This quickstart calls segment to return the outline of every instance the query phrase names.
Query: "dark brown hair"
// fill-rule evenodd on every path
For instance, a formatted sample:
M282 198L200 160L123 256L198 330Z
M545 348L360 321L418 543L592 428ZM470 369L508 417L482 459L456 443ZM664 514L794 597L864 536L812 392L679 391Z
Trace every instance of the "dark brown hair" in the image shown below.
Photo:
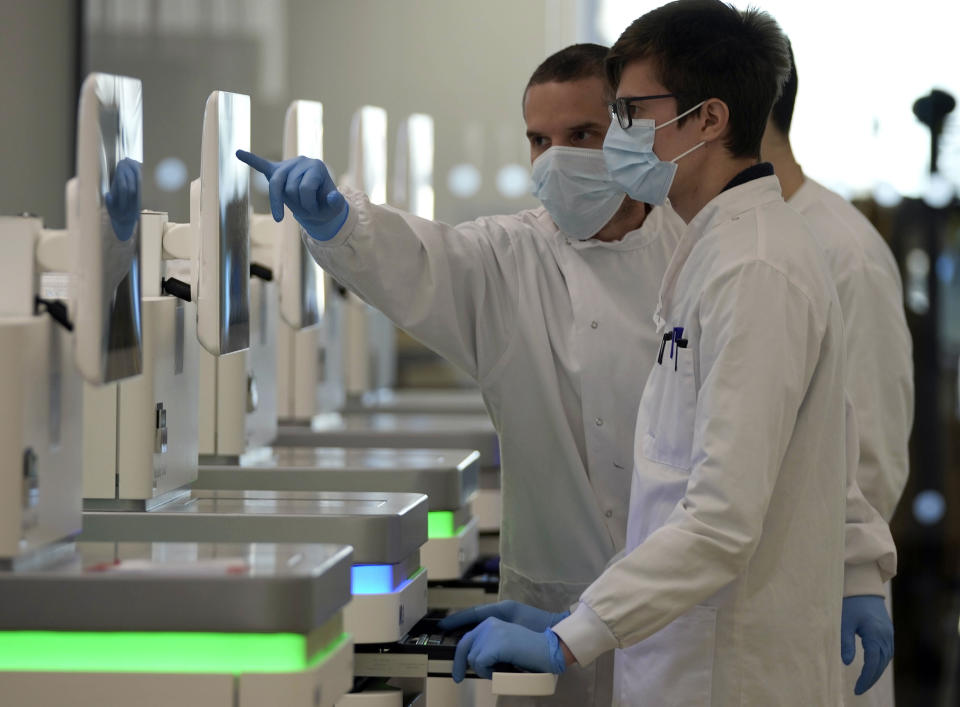
M532 74L524 90L523 99L525 100L527 92L531 86L552 82L566 82L595 77L605 81L604 62L608 52L608 48L601 45L589 43L582 43L569 46L553 54L543 61Z
M728 133L725 146L734 157L758 157L763 133L771 110L789 73L790 63L786 39L775 20L767 13L754 8L741 11L719 0L675 0L640 17L625 30L609 52L605 65L608 82L616 89L626 64L645 59L652 60L660 83L676 97L678 113L682 113L703 100L715 98L725 101L730 113Z
M771 120L777 130L785 136L789 135L791 126L798 86L798 78L792 48L787 42L790 59L790 72L781 92L780 96L774 105L771 112Z

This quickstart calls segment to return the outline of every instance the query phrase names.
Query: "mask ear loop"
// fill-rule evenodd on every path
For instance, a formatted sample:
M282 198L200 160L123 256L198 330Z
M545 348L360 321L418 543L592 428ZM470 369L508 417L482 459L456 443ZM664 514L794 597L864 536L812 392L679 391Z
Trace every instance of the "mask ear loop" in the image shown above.
M692 107L686 111L676 116L672 119L661 124L657 126L655 126L655 130L665 127L679 120L689 114L698 109L704 105L706 101L704 100L697 104Z
M706 101L704 100L674 118L655 127L655 131L673 123L703 106ZM680 159L686 156L706 144L706 141L702 141L668 162L675 163Z
M696 150L706 144L706 141L702 141L681 154L669 161L672 163L675 163L682 158Z

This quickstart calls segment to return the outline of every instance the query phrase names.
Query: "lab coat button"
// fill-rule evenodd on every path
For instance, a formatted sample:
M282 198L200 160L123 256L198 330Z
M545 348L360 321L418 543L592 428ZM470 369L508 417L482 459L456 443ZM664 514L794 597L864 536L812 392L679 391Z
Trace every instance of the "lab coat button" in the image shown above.
M597 321L595 320L593 321L592 321L590 326L591 326L592 329L597 329L599 325Z
M611 518L613 514L613 511L611 510L607 510L605 513L606 518Z
M598 416L595 420L596 427L597 426L602 426L603 424L603 419L599 417Z

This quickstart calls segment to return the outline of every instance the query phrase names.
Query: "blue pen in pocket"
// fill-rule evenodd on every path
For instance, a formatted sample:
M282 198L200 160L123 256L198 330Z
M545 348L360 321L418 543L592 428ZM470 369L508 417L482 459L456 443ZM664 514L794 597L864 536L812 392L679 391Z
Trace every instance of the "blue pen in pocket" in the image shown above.
M674 327L671 339L671 358L673 358L675 371L678 371L679 351L680 348L686 348L687 344L687 339L681 338L685 327ZM674 350L676 348L676 353Z

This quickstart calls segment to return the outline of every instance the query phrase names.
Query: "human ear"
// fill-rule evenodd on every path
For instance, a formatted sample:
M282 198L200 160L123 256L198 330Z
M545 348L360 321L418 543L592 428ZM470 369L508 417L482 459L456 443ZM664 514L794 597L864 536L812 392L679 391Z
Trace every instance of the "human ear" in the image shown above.
M727 128L729 123L729 109L726 103L720 99L712 98L706 101L700 109L701 131L701 139L708 142L718 139L723 135Z

